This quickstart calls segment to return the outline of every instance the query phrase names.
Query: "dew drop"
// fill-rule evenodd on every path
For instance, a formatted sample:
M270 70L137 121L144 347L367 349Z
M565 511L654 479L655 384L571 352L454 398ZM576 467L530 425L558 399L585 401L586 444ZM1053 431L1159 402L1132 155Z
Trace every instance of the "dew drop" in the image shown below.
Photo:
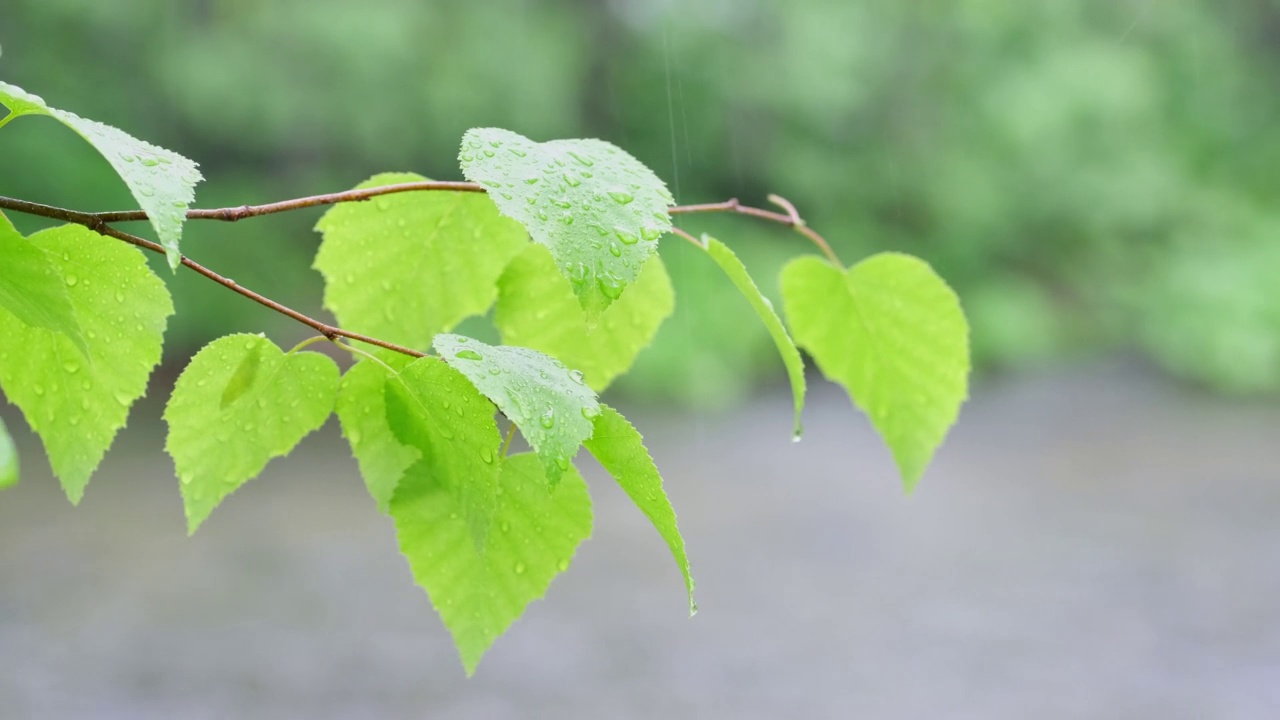
M555 414L553 409L549 409L540 416L539 421L541 426L546 429L550 429L554 427L555 423Z
M651 241L656 240L661 236L661 231L656 228L646 226L641 228L640 233L644 240Z
M584 384L584 374L582 371L575 369L569 371L569 376L571 380L578 384Z
M634 245L640 240L636 235L622 228L616 227L615 228L614 232L620 242L626 245Z
M483 359L482 355L474 350L464 349L455 354L457 358L478 361Z
M628 193L620 191L609 191L609 196L616 202L621 205L625 205L634 201L634 196Z
M566 172L563 176L565 183L570 187L578 187L581 185L581 181L576 177L570 173Z
M594 165L594 161L574 151L569 151L568 154L580 164L586 167L590 167Z
M573 283L580 285L585 282L587 275L587 269L584 263L578 262L573 265L570 269L568 276Z
M160 161L154 157L147 156L140 158L140 162L142 166L149 167L154 167L160 164Z
M610 242L608 247L610 254L616 257L620 257L622 253L621 249L616 242Z
M615 275L609 272L604 272L598 278L598 283L602 293L611 299L617 299L622 293L623 289L623 285L620 279Z
M69 274L65 277L65 281L68 286L75 286L78 282L78 278L73 274Z
M80 369L80 365L73 361L68 361L63 364L64 370L69 374L73 374L78 373Z

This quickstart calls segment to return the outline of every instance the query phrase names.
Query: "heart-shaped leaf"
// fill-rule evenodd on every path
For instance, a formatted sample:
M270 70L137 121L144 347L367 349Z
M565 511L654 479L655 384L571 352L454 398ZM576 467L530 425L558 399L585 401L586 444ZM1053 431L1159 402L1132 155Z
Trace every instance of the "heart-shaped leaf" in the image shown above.
M0 386L9 400L21 409L29 425L41 437L52 468L71 502L78 504L93 473L127 419L131 405L146 392L148 378L160 359L164 332L173 308L168 290L138 249L78 225L67 225L40 231L26 239L44 253L64 285L78 326L82 328L88 358L66 333L29 325L0 306L0 334L7 352L0 352Z
M387 194L364 202L340 204L328 210L315 227L324 236L313 265L325 276L325 306L334 312L343 328L424 350L435 333L451 330L464 318L486 312L496 296L495 283L510 259L529 246L526 231L517 222L501 216L491 199L479 193L430 191ZM356 187L365 188L426 180L412 173L386 173L374 177Z
M583 311L566 279L558 271L546 247L532 245L509 264L499 281L499 295L493 318L505 344L532 348L546 353L583 372L588 386L600 393L630 367L641 350L649 345L661 325L674 311L674 292L664 264L658 254L651 257L636 280L622 297L605 310L594 328L589 328Z
M586 385L581 371L568 369L558 360L535 350L509 346L493 346L460 335L439 334L432 343L447 363L467 377L479 392L492 401L516 425L544 464L548 482L554 486L563 472L567 471L579 447L592 433L592 421L600 413L600 406L595 393Z
M511 131L491 128L470 129L463 138L459 159L465 177L486 187L501 211L525 225L533 239L549 248L561 272L568 278L591 323L634 282L657 245L658 237L672 227L667 209L674 200L662 181L638 160L611 144L597 140L560 140L538 143Z
M405 555L417 583L424 589L452 636L468 675L472 674L485 651L522 614L529 603L543 596L556 575L567 570L578 545L592 533L592 508L586 485L576 470L565 471L558 491L548 494L537 459L530 454L510 456L503 461L499 480L503 499L483 553L476 548L451 488L424 466L416 466L405 474L390 504L401 552Z
M236 334L217 339L196 354L179 378L163 415L170 428L165 448L175 461L190 533L194 532L223 499L261 472L272 458L287 455L304 437L320 427L334 407L339 380L339 369L329 357L313 352L282 352L274 343L258 335Z
M796 341L811 354L825 376L845 387L855 404L866 413L893 453L908 492L914 487L955 419L967 394L967 380L970 367L968 326L956 295L923 260L899 253L884 253L870 257L845 271L813 256L798 258L787 265L782 272L782 293L787 316Z

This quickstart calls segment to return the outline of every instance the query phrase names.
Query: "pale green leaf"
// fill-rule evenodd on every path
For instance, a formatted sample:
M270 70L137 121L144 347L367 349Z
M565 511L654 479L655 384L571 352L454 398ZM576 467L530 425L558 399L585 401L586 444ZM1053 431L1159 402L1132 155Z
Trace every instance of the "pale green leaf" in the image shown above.
M65 284L75 318L83 330L88 360L65 334L31 326L0 308L0 386L10 401L20 407L28 423L41 438L53 470L73 504L79 502L90 477L126 420L132 403L145 393L150 372L159 363L166 319L174 312L170 296L162 281L149 268L140 250L73 224L41 231L27 239L46 255Z
M676 515L663 488L663 482L658 470L644 445L642 436L618 411L606 405L601 405L601 413L595 420L594 434L585 444L586 448L613 477L641 511L646 515L667 545L685 581L691 615L698 611L694 596L694 585L683 539L678 528Z
M560 270L570 282L591 323L636 280L645 261L655 252L659 236L672 227L667 209L674 200L662 181L638 160L609 143L598 140L560 140L538 143L511 131L479 127L464 134L459 159L464 176L483 185L503 213L523 223L535 241L549 248Z
M884 253L870 257L845 271L813 256L794 259L782 272L782 292L787 316L796 341L811 354L825 376L845 387L855 404L867 414L893 453L908 492L915 486L956 417L966 396L970 365L968 327L957 296L923 260L898 253Z
M543 596L556 575L567 570L579 544L591 535L593 511L585 483L575 469L566 472L556 493L547 493L538 461L530 453L508 457L503 461L501 474L502 504L484 552L477 551L447 483L429 472L408 472L390 503L400 547L418 584L425 590L453 637L468 676L473 673L486 650L521 616L529 603Z
M566 471L581 444L592 432L592 421L601 409L595 393L586 385L581 371L568 369L558 360L535 350L510 346L493 346L459 335L439 334L432 343L443 359L460 372L485 396L495 403L510 420L515 423L545 466L547 480L554 486L562 473Z
M707 252L722 269L743 295L764 324L775 344L783 360L792 390L794 409L793 437L798 440L802 433L801 417L806 389L803 360L768 298L763 295L749 274L746 267L730 249L715 238L704 236L704 242Z
M399 484L408 478L426 476L451 493L451 503L469 530L474 546L479 549L484 547L491 533L492 520L498 508L498 477L501 439L494 421L495 407L477 392L467 379L437 358L429 357L412 362L395 378L384 383L385 419L398 443L418 451L420 459L403 473L405 479L397 478Z
M0 214L0 276L0 306L30 326L48 329L65 334L83 355L88 356L88 350L69 298L66 281L59 274L47 254L19 233L4 215Z
M286 455L307 435L320 427L334 408L339 379L338 366L329 358L316 352L285 352L260 335L236 334L214 340L195 355L180 376L163 415L170 428L165 448L175 461L190 533L194 532L223 499L258 475L272 458ZM260 355L254 378L228 405L221 403L247 356Z
M392 494L404 471L420 457L419 451L399 443L387 421L384 394L386 381L408 365L412 359L402 354L386 358L387 365L371 360L363 360L350 368L343 376L336 405L336 413L370 494L376 501L380 510L386 512Z
M499 295L493 318L505 344L532 348L546 353L583 372L587 385L601 393L617 377L630 368L639 352L649 345L661 324L674 311L674 292L664 264L657 253L648 260L637 279L618 300L604 311L595 327L588 328L584 312L574 295L570 284L557 270L548 249L534 244L509 264L499 282Z
M9 108L12 117L27 115L46 115L61 122L89 142L108 162L125 183L141 209L145 211L167 255L170 266L176 269L181 259L179 244L187 209L194 199L194 186L203 179L194 162L176 153L135 138L118 129L93 120L82 118L70 112L49 107L42 98L0 81L0 103Z
M339 204L328 211L315 226L324 237L314 263L326 280L324 302L344 328L423 350L436 333L453 329L463 318L484 313L495 300L497 280L509 260L528 245L526 232L517 222L501 217L492 200L480 193L431 191L388 194L363 202ZM376 176L358 186L363 188L426 180L412 173L389 173Z
M0 490L17 484L19 477L19 460L15 446L2 419L0 419Z

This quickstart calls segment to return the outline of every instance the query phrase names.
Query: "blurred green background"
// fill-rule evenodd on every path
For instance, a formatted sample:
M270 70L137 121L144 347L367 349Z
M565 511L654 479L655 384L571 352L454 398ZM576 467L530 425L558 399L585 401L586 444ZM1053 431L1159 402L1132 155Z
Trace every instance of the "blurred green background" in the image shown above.
M197 160L208 178L196 195L200 207L259 202L347 188L380 171L408 170L457 179L456 144L470 126L503 126L538 139L583 136L610 139L655 169L684 204L736 197L759 206L770 191L789 197L849 262L877 250L900 249L927 258L957 288L974 325L974 350L980 369L997 371L1113 353L1137 354L1184 381L1242 395L1280 390L1280 222L1269 194L1280 182L1280 134L1272 126L1280 106L1274 80L1280 67L1280 7L1263 0L1230 3L1085 0L1069 3L867 0L625 2L488 0L484 2L221 0L77 2L73 0L9 0L0 9L0 78ZM782 373L766 334L712 264L676 241L664 247L679 293L678 312L621 388L635 396L721 406ZM251 287L305 310L319 312L320 277L308 267L316 246L315 210L227 225L194 223L187 230L187 253ZM55 122L29 118L0 132L0 194L90 210L126 208L130 198L99 157ZM178 309L166 353L175 364L219 333L266 330L285 345L305 331L186 272L170 279ZM771 294L781 262L809 249L795 234L740 217L682 218L690 231L711 231L737 249Z

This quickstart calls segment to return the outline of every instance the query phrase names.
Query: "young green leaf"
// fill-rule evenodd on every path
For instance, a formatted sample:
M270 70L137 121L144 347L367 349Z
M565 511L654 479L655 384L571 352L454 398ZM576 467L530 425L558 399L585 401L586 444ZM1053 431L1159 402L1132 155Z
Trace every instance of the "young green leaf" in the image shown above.
M411 477L428 477L451 494L451 505L460 515L477 550L484 549L489 537L493 518L498 509L498 479L501 438L494 421L494 407L460 374L435 358L423 358L409 364L397 377L384 382L385 419L396 441L419 452L420 459L407 469L397 483L409 482Z
M803 360L768 298L763 295L749 274L746 267L730 249L715 238L704 236L704 242L707 252L722 269L742 294L763 322L772 338L783 360L793 393L794 411L793 437L798 440L802 433L801 417L806 389Z
M343 432L359 465L360 471L370 494L376 501L380 510L386 512L393 492L405 470L418 460L421 454L413 448L399 443L387 421L383 387L387 381L411 362L411 358L398 354L386 359L387 365L371 360L363 360L350 368L344 375L339 389L336 410Z
M667 544L685 581L691 615L698 611L694 596L694 581L692 577L683 539L678 529L676 515L663 488L663 481L643 442L642 436L618 411L606 405L601 405L602 412L595 420L594 434L585 444L586 448L615 479L640 510L644 513Z
M496 296L495 284L509 260L528 246L526 230L509 218L502 218L490 198L478 193L432 191L389 194L366 202L339 204L328 210L315 227L324 237L313 265L326 279L324 302L345 328L424 350L435 333L450 330L466 317L486 312ZM422 176L409 173L381 173L356 187L363 188L426 180Z
M967 324L957 296L923 260L902 254L882 252L843 271L815 257L801 257L788 264L782 271L782 293L787 316L798 343L811 354L825 376L845 387L855 404L867 414L893 453L908 492L914 487L955 419L967 394L967 379L970 366Z
M594 392L586 386L581 371L567 369L560 361L535 350L509 346L493 346L459 335L439 334L432 344L448 364L460 372L485 396L495 403L509 419L517 425L546 468L546 478L553 487L570 465L571 461L584 440L592 434L592 420L601 410Z
M549 248L561 272L569 279L590 323L621 295L626 286L636 280L642 266L656 248L658 238L671 227L667 206L674 200L662 181L638 160L609 143L598 140L561 140L539 143L506 129L478 128L465 133L459 157L464 176L485 186L501 211L527 227L533 239Z
M64 333L31 326L7 310L0 307L0 386L10 401L20 407L28 423L42 439L52 468L72 503L79 503L91 475L125 423L131 404L145 393L150 372L159 363L166 319L174 312L170 296L162 281L149 268L140 250L75 224L40 231L27 240L44 253L65 285L75 320L82 327L88 359Z
M259 473L272 458L286 455L306 436L321 426L334 407L339 380L339 369L329 357L313 352L282 352L275 344L259 335L235 334L213 341L197 353L180 376L163 415L169 427L166 450L174 459L190 533L194 533L222 500ZM228 404L222 405L232 384L245 381L240 372L249 356L259 354L256 373Z
M29 326L43 328L64 334L72 341L83 356L88 357L88 350L69 298L67 284L45 252L20 234L4 215L0 213L0 258L4 259L0 267L0 308L7 310Z
M6 106L11 114L9 119L26 115L46 115L59 121L88 141L107 161L124 182L139 205L147 214L167 255L170 267L176 269L181 259L179 244L187 209L194 200L194 186L203 179L194 162L180 155L135 138L116 128L46 105L42 98L0 81L0 103Z
M495 527L483 552L477 552L448 485L430 472L408 472L390 502L400 548L407 559L416 582L425 590L452 636L467 674L472 675L485 652L523 613L528 604L543 596L556 575L567 570L579 544L591 535L592 509L585 482L575 470L566 470L557 493L546 492L539 463L531 454L509 456L502 463L500 479L503 501L495 521Z
M19 477L19 463L16 448L2 419L0 419L0 490L17 484Z
M657 254L651 257L627 292L604 311L595 327L589 329L582 309L569 283L558 271L547 249L533 244L509 264L498 283L499 293L494 319L505 344L532 348L546 353L583 372L588 386L600 393L630 367L641 350L648 346L663 322L674 311L674 292L664 264Z

